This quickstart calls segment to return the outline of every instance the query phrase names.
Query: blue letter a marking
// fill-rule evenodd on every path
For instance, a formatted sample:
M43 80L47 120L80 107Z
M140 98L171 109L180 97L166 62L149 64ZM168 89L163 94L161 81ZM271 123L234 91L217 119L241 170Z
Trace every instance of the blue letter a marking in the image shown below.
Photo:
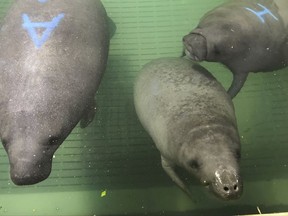
M41 48L41 47L49 38L54 29L57 27L60 22L64 17L65 16L63 12L56 17L51 20L53 21L47 22L31 22L31 21L26 13L22 15L23 23L23 28L27 30L33 42L37 48ZM38 28L43 28L45 29L42 35L42 36L39 37L36 30Z

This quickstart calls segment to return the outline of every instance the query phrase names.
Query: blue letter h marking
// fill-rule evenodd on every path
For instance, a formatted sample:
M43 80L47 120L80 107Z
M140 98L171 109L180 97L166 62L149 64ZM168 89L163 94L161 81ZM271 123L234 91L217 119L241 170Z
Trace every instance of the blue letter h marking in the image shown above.
M260 19L262 23L265 23L265 21L263 17L266 13L267 14L271 15L274 19L278 21L278 18L268 9L264 6L260 4L256 4L265 10L261 11L257 11L259 12L253 10L249 8L244 8L246 9L253 13Z

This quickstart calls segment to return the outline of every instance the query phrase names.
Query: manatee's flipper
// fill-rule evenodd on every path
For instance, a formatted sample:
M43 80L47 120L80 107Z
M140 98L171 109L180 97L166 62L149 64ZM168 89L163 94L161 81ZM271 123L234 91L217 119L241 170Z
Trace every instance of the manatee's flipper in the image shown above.
M161 157L161 163L163 168L168 175L190 198L192 198L192 195L190 191L184 182L183 182L175 171L175 166L162 156Z
M180 57L185 57L186 56L185 49L186 48L183 48L182 53Z
M247 72L243 73L244 72L240 73L234 73L233 76L233 80L231 85L229 89L228 88L228 93L231 97L232 99L239 93L245 82L248 76L248 73Z
M109 17L108 16L108 21L109 31L110 39L112 39L117 29L117 27L114 21Z
M80 127L83 128L87 127L93 120L96 112L96 104L94 98L91 102L91 103L86 110L80 122Z

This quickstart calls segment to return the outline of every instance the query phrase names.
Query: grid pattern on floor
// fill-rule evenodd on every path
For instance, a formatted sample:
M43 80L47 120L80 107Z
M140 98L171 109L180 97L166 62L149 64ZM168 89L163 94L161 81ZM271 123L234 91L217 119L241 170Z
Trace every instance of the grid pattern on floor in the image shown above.
M67 139L56 152L51 175L47 180L34 186L20 188L13 185L9 178L9 166L7 156L4 149L0 146L0 193L36 192L43 191L60 191L107 188L112 189L122 189L164 186L172 184L160 167L160 156L152 141L137 120L133 104L133 83L137 74L143 65L149 61L158 57L171 56L180 56L182 51L182 36L189 32L197 23L200 18L206 11L224 1L218 0L201 0L194 4L187 0L174 1L170 0L120 0L102 0L108 13L117 25L116 33L111 41L111 46L108 67L96 97L97 105L97 114L95 120L85 129L75 128ZM283 179L288 178L288 135L287 131L288 127L288 68L282 71L273 73L250 74L244 88L234 101L242 143L242 162L241 167L244 178L248 181L269 180L276 178ZM231 73L221 65L209 63L203 63L227 88L231 80ZM10 0L0 0L0 19L4 16L10 4Z

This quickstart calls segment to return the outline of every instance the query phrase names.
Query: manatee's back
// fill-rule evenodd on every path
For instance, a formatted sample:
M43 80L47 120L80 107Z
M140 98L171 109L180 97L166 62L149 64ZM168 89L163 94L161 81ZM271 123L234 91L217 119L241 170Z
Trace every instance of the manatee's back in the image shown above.
M94 97L106 65L108 50L109 40L106 11L99 0L51 0L47 1L27 0L17 0L8 13L0 30L0 124L0 135L9 158L11 179L14 183L19 185L36 183L47 178L51 171L53 154L59 146L82 117Z
M278 8L278 12L281 16L286 28L286 32L288 35L288 12L287 14L288 6L288 1L286 0L274 0L274 1Z
M1 81L0 90L1 117L4 112L14 113L22 111L34 113L42 113L41 115L46 117L56 115L55 119L59 119L63 116L77 120L81 114L89 99L93 98L106 66L109 41L106 12L99 0L63 0L59 1L55 0L44 1L26 0L17 0L14 4L4 20L0 32L0 77Z
M140 120L144 127L152 137L157 146L162 153L166 151L166 145L170 142L180 142L190 130L202 125L216 124L222 121L227 121L236 127L236 122L233 105L225 90L215 79L210 73L200 66L195 64L185 59L173 58L165 58L156 60L146 65L143 69L136 82L134 95L136 111Z

